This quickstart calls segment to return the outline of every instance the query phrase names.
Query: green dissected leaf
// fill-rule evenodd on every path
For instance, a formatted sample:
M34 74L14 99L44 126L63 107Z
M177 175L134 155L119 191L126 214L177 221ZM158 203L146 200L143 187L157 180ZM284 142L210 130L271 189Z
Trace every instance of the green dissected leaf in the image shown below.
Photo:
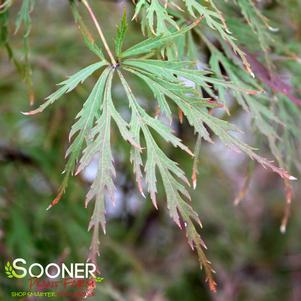
M90 95L84 104L82 109L75 118L79 119L74 123L72 127L69 136L70 140L76 133L77 135L73 141L70 145L65 155L70 157L67 163L66 174L73 174L76 163L81 152L82 146L85 141L91 141L90 131L94 125L96 118L99 117L100 109L102 104L102 100L107 79L110 72L110 68L108 66L103 72L99 78L97 82L93 88Z
M270 145L272 152L276 158L279 156L275 155L280 151L276 148L275 141L282 141L275 129L275 124L281 125L283 123L279 119L268 106L270 102L265 95L251 95L238 91L232 91L233 95L242 108L251 113L254 123L259 132L260 132L267 137L268 141L274 141ZM251 79L228 59L211 43L203 37L209 47L210 51L211 51L210 64L211 69L221 78L223 78L221 67L222 66L230 80L238 86L248 89L257 89L255 81ZM219 94L221 99L225 99L225 92L224 88L219 88ZM252 158L254 154L253 150L248 149L247 150L244 145L243 150ZM270 162L262 158L258 158L260 162L264 166L270 165ZM277 172L281 174L284 170L280 169ZM281 163L280 166L284 167ZM279 163L281 162L277 159Z
M98 95L94 100L97 104L95 109L101 107L101 113L95 125L91 130L87 141L87 145L84 150L78 166L77 173L83 170L98 153L99 157L98 169L96 177L86 198L86 207L92 199L95 199L95 205L93 214L89 225L89 229L94 228L94 231L99 232L98 228L100 223L105 232L105 206L104 201L106 192L114 204L115 196L115 187L112 179L115 177L115 170L113 164L113 159L110 140L111 134L112 120L114 120L123 138L131 143L135 148L140 149L139 144L135 142L133 135L130 132L127 124L116 110L114 106L111 93L112 81L114 70L108 68L107 79L104 87L103 83L99 91L104 95ZM97 242L92 240L91 249L93 250L90 255L90 259L96 263L96 254L99 252L95 252L97 244ZM100 99L101 104L98 103Z
M112 115L111 110L111 85L113 73L110 71L106 86L104 91L102 107L102 113L95 126L92 130L90 135L93 142L88 144L83 153L78 170L79 173L90 161L97 152L99 155L99 165L97 174L86 199L86 206L95 197L95 212L94 212L89 225L89 230L100 222L105 232L104 202L104 198L105 192L108 192L111 199L114 202L115 187L112 178L115 177L115 170L113 164L113 159L110 142L111 124Z
M204 244L196 230L193 221L201 225L198 215L186 202L182 196L190 199L189 193L185 187L179 180L187 184L189 184L184 172L178 167L177 163L169 159L157 144L151 133L150 128L156 129L156 125L157 119L150 118L139 105L132 92L123 75L119 72L120 77L128 98L132 112L131 129L138 139L142 133L146 142L146 150L145 179L153 204L157 208L156 194L157 192L157 182L156 169L160 173L163 183L167 199L167 206L171 216L177 225L181 228L181 220L182 218L186 229L188 240L192 248L196 247L200 260L201 266L205 266L207 276L212 290L216 289L212 274L212 269L202 249ZM134 165L134 170L136 175L137 183L142 193L142 174L141 167L143 164L140 154L134 150L132 150L131 158ZM166 127L161 131L157 131L164 139L181 148L191 154L191 152L175 136L171 136L170 130Z
M130 128L134 136L137 140L140 139L140 131L145 131L149 132L149 129L153 129L155 131L166 141L172 143L174 147L179 147L183 150L192 155L191 151L181 142L181 140L174 135L169 127L166 126L161 122L159 120L148 115L142 107L138 105L138 103L130 88L122 74L119 72L120 77L128 98L129 100L129 104L132 110L132 118L130 124ZM134 166L141 166L141 158L138 153L136 155L138 162L135 162ZM137 182L140 183L140 182L137 178ZM140 175L140 172L137 174ZM153 195L153 191L151 194Z
M21 7L16 20L16 31L14 32L18 32L23 22L25 28L24 31L24 35L26 38L29 34L31 29L31 19L30 15L33 9L35 4L35 0L23 0L22 3Z
M147 17L149 24L149 26L151 30L155 35L160 34L168 33L169 31L166 24L171 24L174 28L179 29L176 22L172 19L172 17L165 11L167 10L162 9L162 4L157 0L154 1L151 1L149 8L147 10ZM156 15L156 29L154 29L154 19Z
M146 17L148 21L148 24L153 34L157 35L160 34L164 34L169 33L168 24L177 29L179 29L177 24L173 19L167 12L162 5L159 0L153 0L155 1L151 1L147 9L147 12ZM154 23L156 20L156 28L154 28Z
M241 11L245 19L246 20L258 39L259 42L261 47L264 51L268 51L268 50L270 46L274 41L269 31L267 30L271 30L275 31L277 29L273 29L268 23L268 19L262 15L262 14L252 1L253 0L238 0L237 3L241 9Z
M136 5L135 12L133 19L137 17L141 13L144 17L142 21L143 27L147 27L153 35L166 34L170 34L170 28L179 29L178 25L171 15L167 12L167 1L163 7L161 2L157 0L149 2L145 0L139 0Z
M251 113L252 117L257 128L260 132L269 138L273 137L277 139L277 133L273 127L273 123L281 123L280 121L267 106L269 102L264 95L251 95L238 90L232 91L233 95L242 108ZM226 56L204 37L203 38L210 50L211 54L209 62L211 68L219 78L225 78L222 73L221 66L224 68L229 79L238 86L247 90L255 90L260 89L256 82L248 76L237 66L232 63ZM221 100L225 100L226 98L224 87L218 87L219 96Z
M213 0L208 1L211 7L209 7L195 0L182 0L189 14L194 18L204 19L209 28L217 32L221 38L229 43L234 51L241 59L246 70L253 76L252 71L243 51L237 46L235 37L231 33L220 10L218 9ZM167 4L165 7L158 1L151 1L150 5L146 0L141 0L137 2L134 18L141 12L142 8L146 8L146 14L142 15L145 20L142 19L143 24L147 24L151 32L155 34L164 33L164 36L169 36L172 31L166 24L170 24L177 29L177 23L172 19L171 14L182 9L172 2ZM167 47L167 56L174 58L171 47ZM176 14L180 23L184 23L187 21L180 15ZM155 32L154 28L154 14L156 13L157 28ZM167 6L172 12L173 13L169 13ZM167 44L166 46L171 46Z
M135 140L140 144L140 137L141 127L145 125L145 122L141 114L147 115L143 109L139 106L129 86L124 77L120 71L118 71L119 77L124 88L129 101L129 105L132 113L131 117L130 126L130 130ZM131 161L133 165L134 169L134 173L136 174L136 179L140 193L145 197L142 186L142 179L143 175L141 169L143 165L141 154L141 151L136 148L132 147L131 152ZM151 196L154 194L151 192Z
M148 6L148 4L147 0L140 0L138 1L137 2L135 8L135 12L133 18L134 19L136 18L141 11L141 10L144 6Z
M190 14L195 17L195 10L199 15L203 16L208 26L212 29L216 31L222 39L228 42L231 46L234 52L238 54L242 61L247 71L253 76L253 73L251 69L250 65L245 56L242 50L238 47L236 43L236 39L229 30L221 13L217 8L212 0L210 2L214 9L214 10L209 9L194 0L184 0Z
M189 26L185 26L181 29L175 32L164 35L165 36L162 35L152 38L143 41L124 51L121 55L122 58L126 58L143 54L152 52L153 50L157 50L162 47L166 47L166 45L178 37L187 32L197 25L200 21L200 19L198 19L190 25Z
M253 93L253 90L243 89L240 87L235 85L228 81L218 79L212 76L212 72L198 70L194 68L194 64L191 62L166 61L154 60L147 59L149 60L128 60L123 63L130 66L136 67L146 72L158 75L163 78L168 80L171 82L178 82L178 79L181 79L190 81L196 85L205 89L208 94L214 95L209 84L213 84L218 87L231 88L231 89L246 93Z
M123 18L122 16L121 22L117 28L117 33L115 39L115 53L117 57L120 57L122 50L123 43L124 41L128 26L127 24L126 15L126 11L124 8Z
M199 216L193 210L184 200L182 194L189 199L189 194L187 190L177 179L184 181L184 183L188 183L183 171L179 168L175 162L169 159L156 143L148 127L156 128L152 124L156 119L148 122L146 117L148 116L142 108L138 104L130 88L121 73L119 73L123 85L129 100L132 111L131 129L139 138L142 131L146 142L146 151L147 149L145 168L145 180L154 205L157 209L156 195L157 191L157 182L156 169L158 169L162 179L166 194L167 200L167 205L171 216L181 229L181 223L180 219L182 217L187 230L187 236L191 245L196 247L198 251L202 255L201 260L201 265L205 265L207 274L213 288L215 285L211 274L212 270L202 250L204 245L195 228L193 220L200 224ZM140 154L133 150L131 157L134 165L134 170L136 174L138 185L142 190L142 174L141 167L143 164ZM171 141L177 147L179 143L178 138L173 137ZM167 141L171 139L166 139L164 133L160 133ZM169 131L165 129L169 136ZM186 147L181 147L187 151Z
M196 131L201 134L207 140L211 142L211 139L208 132L201 122L199 122L199 118L197 116L197 112L189 111L191 110L193 104L199 106L205 107L210 105L208 102L204 101L199 97L198 101L194 98L192 98L187 92L186 96L180 86L181 85L177 86L168 82L164 82L158 83L155 78L146 76L146 75L136 70L132 69L127 69L131 72L135 74L142 79L147 83L151 90L157 90L160 94L173 100L176 104L182 111L184 107L187 114L186 115L190 124L194 126ZM212 107L216 106L213 103ZM156 97L156 94L153 95ZM160 104L160 101L157 102ZM191 114L187 113L191 112Z
M30 32L31 26L30 12L32 11L35 1L23 1L20 10L16 19L16 32L18 31L22 23L24 23L24 30L23 39L24 45L23 49L24 57L22 61L16 58L9 42L8 28L9 22L9 9L13 2L9 0L2 3L1 1L0 16L0 47L5 47L7 52L10 59L14 64L18 72L21 76L27 86L31 105L34 100L33 84L32 79L32 73L31 66L29 60L29 44L28 37Z
M175 84L176 78L174 75L185 77L193 82L196 86L200 85L204 86L206 79L196 75L193 69L190 73L183 68L183 63L161 62L157 63L160 65L165 64L166 68L162 69L160 73L155 71L150 67L157 68L156 63L152 60L148 65L145 61L133 60L124 61L124 64L137 67L136 69L130 68L129 71L140 77L150 86L152 90L156 89L169 98L179 107L186 117L189 122L195 129L198 134L207 141L212 142L212 140L205 126L206 125L211 129L216 136L220 138L225 145L244 152L253 159L254 159L264 166L270 168L284 178L288 178L289 176L286 171L275 166L269 161L255 153L253 149L240 141L231 134L232 131L237 131L238 129L231 124L209 114L206 108L210 106L209 102L204 102L199 96L199 101L197 101L191 97L193 91L190 93L183 93L180 84ZM215 83L216 86L227 86L226 82L209 79L207 80Z
M52 94L47 97L45 102L38 108L29 112L23 114L29 115L32 115L44 111L48 106L52 104L58 99L66 93L70 92L77 87L78 84L82 83L93 73L97 70L104 66L108 65L109 64L105 61L101 61L90 65L82 69L68 78L69 79L67 79L57 85L63 86L60 88Z

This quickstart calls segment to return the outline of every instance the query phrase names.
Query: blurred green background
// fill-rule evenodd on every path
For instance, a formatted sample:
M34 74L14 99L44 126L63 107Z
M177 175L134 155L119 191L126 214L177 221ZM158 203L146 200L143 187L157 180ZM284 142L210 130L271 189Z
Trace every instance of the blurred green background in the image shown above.
M116 207L108 204L108 219L107 234L100 237L101 254L99 261L104 282L97 285L96 296L89 300L148 301L232 301L236 300L247 301L301 301L301 220L300 191L297 181L294 185L294 203L286 234L281 234L279 229L284 209L285 198L281 178L256 165L252 165L246 157L226 149L218 143L214 145L202 144L202 149L198 187L192 194L193 205L199 214L204 225L201 234L208 247L208 256L217 272L218 292L214 294L209 293L204 280L204 273L199 270L197 258L187 245L185 235L170 221L163 196L159 194L159 212L154 209L149 198L145 200L138 194L128 155L128 148L118 136L113 138L113 144L117 174L116 183L118 190ZM26 86L9 60L5 49L0 49L0 258L0 300L11 300L10 291L25 289L24 281L7 279L3 267L6 261L22 256L29 262L38 262L44 264L51 262L82 262L86 259L91 237L87 227L92 207L84 208L83 199L96 170L93 162L82 175L71 179L68 189L60 203L49 211L45 210L55 195L62 178L61 173L64 167L64 155L68 142L68 131L88 92L93 85L93 80L89 81L74 92L64 97L44 113L32 117L24 116L19 112L30 110ZM30 40L30 55L36 103L40 102L55 89L55 84L82 67L97 60L85 47L74 23L68 1L38 1L32 16L33 24ZM124 5L130 13L133 9L131 2L93 1L93 6L111 44ZM244 131L248 141L257 141L257 137L252 133L247 113L240 111L234 115L236 122ZM178 150L167 148L168 155L180 161L187 174L191 173L192 162ZM242 187L248 170L252 170L249 186L245 197L238 206L234 206L234 200ZM16 56L22 60L22 32L14 36L12 28L11 40ZM131 44L141 38L139 24L132 22L130 26L130 34L126 43ZM181 135L189 145L193 145L193 132L187 127L182 128ZM140 87L140 82L131 81L141 98L147 98L151 93ZM126 110L126 102L116 86L115 93L118 97L119 109ZM79 300L69 297L61 300Z

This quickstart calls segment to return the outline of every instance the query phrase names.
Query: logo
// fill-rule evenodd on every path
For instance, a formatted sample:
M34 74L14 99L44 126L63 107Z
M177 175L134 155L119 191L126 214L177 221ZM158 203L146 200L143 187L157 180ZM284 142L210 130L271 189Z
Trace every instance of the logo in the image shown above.
M4 267L4 270L7 277L11 279L21 279L27 277L30 279L24 282L25 286L22 287L23 291L10 291L11 296L16 298L27 297L46 297L50 298L65 297L76 297L85 298L94 296L96 285L103 282L104 278L95 276L96 270L96 265L92 263L73 263L67 264L63 263L59 264L55 263L51 263L44 265L34 262L36 263L29 264L24 258L17 258L12 261L7 261Z
M28 265L26 260L22 258L18 258L13 260L12 264L8 261L5 266L5 272L8 278L15 278L20 279L28 276L32 278L40 278L45 277L52 279L58 278L89 279L97 279L96 275L95 277L96 268L95 264L91 263L72 263L68 265L64 263L60 264L54 263L50 263L45 266L38 263L35 263Z

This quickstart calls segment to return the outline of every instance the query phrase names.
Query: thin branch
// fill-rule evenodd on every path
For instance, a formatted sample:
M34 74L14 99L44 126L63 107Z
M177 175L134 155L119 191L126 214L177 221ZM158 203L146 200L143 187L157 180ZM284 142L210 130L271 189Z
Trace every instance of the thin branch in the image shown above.
M117 64L115 59L109 47L102 30L92 9L89 4L87 0L82 0L83 5L84 4L88 11L95 25L100 37L107 52L110 58L113 65L114 66L118 65Z

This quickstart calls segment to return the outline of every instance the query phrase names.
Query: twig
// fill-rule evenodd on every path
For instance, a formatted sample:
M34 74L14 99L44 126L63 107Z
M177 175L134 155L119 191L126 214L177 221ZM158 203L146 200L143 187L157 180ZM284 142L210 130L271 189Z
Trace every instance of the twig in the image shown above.
M95 25L100 37L107 52L110 58L113 65L114 66L118 65L117 64L115 59L109 47L102 30L92 9L89 4L87 0L82 0L83 5L84 4L88 11Z

